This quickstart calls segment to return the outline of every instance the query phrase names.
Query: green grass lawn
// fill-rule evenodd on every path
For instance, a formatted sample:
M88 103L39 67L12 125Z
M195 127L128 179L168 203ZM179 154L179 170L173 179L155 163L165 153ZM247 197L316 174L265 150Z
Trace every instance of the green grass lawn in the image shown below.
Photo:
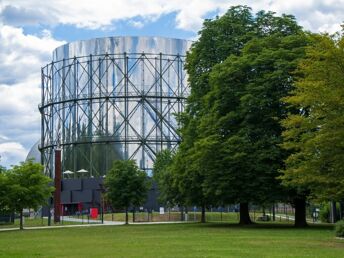
M23 222L24 227L35 227L48 226L48 221L47 219L37 218L24 218L24 224ZM14 224L0 224L0 229L7 228L19 228L20 222L19 218L16 218L14 222ZM79 224L83 224L79 222L62 221L59 223L53 223L53 217L51 222L53 227L54 226L72 225ZM85 222L86 224L87 220L85 220Z
M208 223L204 225L197 223L189 224L141 225L117 226L107 226L80 228L69 228L0 232L0 257L127 257L174 257L286 257L332 257L337 258L344 257L344 241L334 238L333 226L313 225L306 229L295 229L289 225L265 223L242 227L235 224L215 223Z
M135 221L137 222L154 221L152 222L169 221L180 221L181 217L181 212L170 212L166 211L164 215L159 214L159 212L148 213L146 212L135 212ZM223 222L234 223L239 222L239 213L233 212L206 212L206 220L209 222ZM125 213L108 213L104 215L104 220L113 221L125 221ZM188 221L201 221L201 214L202 213L198 212L188 211ZM289 218L288 221L283 213L283 216L276 215L276 222L280 222L287 223L285 222L294 223ZM252 220L257 220L259 216L263 216L261 212L254 212L256 213L251 212L250 216ZM129 221L132 222L133 214L129 212ZM100 220L100 214L98 218Z

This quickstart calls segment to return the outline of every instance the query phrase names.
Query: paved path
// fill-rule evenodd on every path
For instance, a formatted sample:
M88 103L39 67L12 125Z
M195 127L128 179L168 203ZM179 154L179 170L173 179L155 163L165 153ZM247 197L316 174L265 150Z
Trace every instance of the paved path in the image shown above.
M81 223L92 224L102 224L102 221L100 220L89 219L89 221L86 217L86 219L75 218L66 216L62 217L61 216L61 221L77 222ZM110 225L123 225L124 223L125 222L117 221L105 221L105 219L103 224Z
M28 227L24 227L24 230L48 229L63 228L84 227L105 226L115 226L124 225L125 223L121 221L104 221L103 225L100 220L90 220L89 222L91 223L87 224L87 219L85 220L80 219L76 218L65 217L64 216L63 221L67 221L85 223L85 224L64 225L52 226L46 226ZM150 225L159 224L166 224L183 223L187 223L189 222L175 221L169 221L165 222L137 222L135 223L129 222L130 225L145 225L152 224ZM0 229L0 232L9 231L15 231L20 229L17 227L15 228L6 228Z

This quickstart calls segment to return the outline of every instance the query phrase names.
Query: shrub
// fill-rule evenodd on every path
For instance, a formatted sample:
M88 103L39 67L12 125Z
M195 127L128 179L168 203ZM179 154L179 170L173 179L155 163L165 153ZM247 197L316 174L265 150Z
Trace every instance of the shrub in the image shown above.
M324 204L323 204L320 210L320 214L319 215L320 219L323 223L330 222L330 208L328 204L326 203Z
M336 224L335 230L337 238L338 237L344 237L344 220L340 220L342 221L338 221Z
M319 216L320 220L324 223L330 223L330 204L328 203L323 203L320 209L320 213ZM336 203L336 207L337 211L341 210L340 209L339 203ZM340 218L339 213L338 211L337 214L336 220L339 220Z

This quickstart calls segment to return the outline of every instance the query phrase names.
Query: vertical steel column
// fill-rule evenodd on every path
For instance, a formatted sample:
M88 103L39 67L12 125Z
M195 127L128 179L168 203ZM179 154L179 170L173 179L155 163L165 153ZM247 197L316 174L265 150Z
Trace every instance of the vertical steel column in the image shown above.
M155 60L154 67L154 80L155 86L154 84L155 92L154 90L155 102L155 109L158 110L159 110L158 103L158 97L157 99L158 93L159 83L158 83L160 80L158 72L158 58L156 57L153 59ZM156 126L155 129L155 138L156 152L159 152L159 143L157 139L158 139L159 135L159 129L158 120L159 118L157 113L156 111L154 115L155 119Z
M105 93L106 97L105 99L106 109L105 126L105 131L107 137L109 134L108 122L109 112L109 92L108 87L109 89L108 80L109 73L108 70L109 70L108 65L108 53L106 53L105 58L106 58L105 63L106 70L104 71L105 75L106 82L105 83L105 88L106 86Z
M141 110L141 135L143 140L141 148L142 153L141 154L141 162L142 166L141 169L145 169L146 165L145 164L145 144L147 144L145 137L145 112L144 108L145 102L145 83L144 72L145 74L144 65L144 58L143 60L144 53L142 53L141 60L142 69L141 74L141 103L142 101Z
M101 58L98 58L98 81L99 99L98 114L99 118L98 125L98 134L102 135L103 133L103 104L102 95L101 78L101 67L102 61L101 63Z
M105 72L104 70L105 76L105 99L105 117L105 132L106 138L108 141L109 133L108 122L109 110L109 106L108 101L109 103L108 78L108 74L109 76L108 69L108 53L106 53L105 58ZM107 144L105 146L106 149L105 154L105 173L107 173L108 169L108 158L109 148L109 144L107 141ZM111 148L111 145L110 146Z
M169 98L167 100L167 106L168 126L169 126L167 134L168 139L167 140L167 148L170 149L171 149L171 130L170 125L171 119L170 114L171 116L171 106L170 104L171 102ZM170 80L170 68L168 68L167 73L167 80L168 88L167 86L168 96L171 97L173 93L171 89ZM170 62L175 62L174 61L170 61L169 57L167 67L169 67L173 65L173 63L171 65Z
M76 176L77 166L77 155L78 155L77 151L78 145L74 143L78 140L78 132L77 128L78 126L78 122L77 107L78 103L76 99L78 98L77 93L78 83L76 78L74 78L74 82L73 97L74 101L73 106L73 143L74 141L73 150L73 164L74 176ZM74 73L75 71L74 77L76 74L76 67L74 63ZM66 80L66 78L63 79Z
M59 149L55 149L55 177L54 184L55 182L54 201L54 222L60 222L61 210L61 150Z
M65 137L66 119L65 113L66 103L65 105L66 95L65 89L66 87L66 83L65 79L63 79L61 87L62 87L62 135L61 139L59 143L64 143L66 138ZM63 59L62 77L65 78L65 59ZM62 160L62 169L65 170L65 167L64 160ZM64 154L65 154L64 147L62 147L63 153ZM74 60L75 62L75 58L74 56Z
M181 74L180 70L181 68L180 64L181 60L180 61L180 56L178 53L177 58L177 102L178 114L180 114L181 110L181 82ZM178 123L178 128L180 127L180 123L178 118L177 125Z
M128 74L128 62L129 60L126 52L124 52L124 66L125 84L125 92L124 96L125 100L125 112L124 110L125 126L125 151L124 155L125 159L128 159L129 156L128 155L128 117L128 79L129 81Z
M161 51L159 55L160 57L159 72L159 76L160 94L160 149L162 152L163 148L163 115L162 117L163 108L162 104L163 100L163 86L162 69L162 54Z
M90 176L93 176L93 157L92 152L93 154L92 133L92 126L93 128L92 121L93 103L92 98L93 94L93 90L92 65L92 54L90 54L89 61L88 60L87 65L89 80L89 86L88 92L89 98L89 102L88 111L89 109L88 116L88 134L87 132L88 137L88 141L90 142L89 146L90 152L90 165L89 169L90 173Z
M45 83L44 68L42 68L41 71L41 106L39 109L41 116L41 140L39 148L41 149L40 153L41 165L44 165L44 154L45 150L44 145L44 135L45 131L44 120L44 110L43 106L45 105ZM46 168L44 168L44 175L46 172ZM48 75L48 72L47 73Z
M50 144L53 145L54 143L54 118L56 114L55 114L53 105L51 105L50 108ZM51 99L50 99L53 103L54 99L53 100L54 92L54 62L52 62L52 66L51 85ZM52 171L54 163L53 156L53 150L51 147L50 152L50 168L49 175L50 173L50 178L53 178L53 169Z

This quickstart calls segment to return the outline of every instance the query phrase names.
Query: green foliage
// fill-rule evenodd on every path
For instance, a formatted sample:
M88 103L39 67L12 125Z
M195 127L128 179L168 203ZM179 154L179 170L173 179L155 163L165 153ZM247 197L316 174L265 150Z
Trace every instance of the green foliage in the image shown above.
M320 220L325 223L326 222L330 223L330 208L329 204L325 203L326 204L323 204L320 210L319 215Z
M236 6L229 9L223 16L213 20L205 20L199 39L195 42L187 56L186 64L191 90L186 111L178 117L182 127L180 131L183 140L173 160L171 168L180 191L188 203L208 205L243 202L255 202L266 203L282 198L283 194L279 186L279 180L275 179L286 155L280 147L282 130L279 121L286 116L287 110L280 98L286 96L292 87L293 80L292 75L298 60L303 56L306 40L300 27L293 16L283 15L279 18L270 12L261 11L255 17L251 12L251 8L244 6Z
M20 229L23 229L22 212L24 208L31 208L36 209L40 206L46 204L54 189L48 185L51 181L51 179L43 174L43 166L30 160L13 167L4 173L0 173L0 212L12 213L16 212L20 213L21 220L20 221Z
M330 212L331 207L329 203L327 202L321 205L319 216L320 220L325 223L330 223L330 216L331 210ZM340 207L339 203L336 203L336 210L339 211L340 211ZM337 216L336 220L339 219L339 214L337 214Z
M146 173L138 168L134 160L118 160L114 162L112 168L108 172L105 181L106 193L106 197L115 208L125 208L127 211L130 206L138 206L142 204L146 199L149 188L149 184L148 179Z
M344 93L343 83L344 79L344 37L335 38L328 35L311 35L311 44L307 49L306 57L301 63L297 72L301 75L291 96L284 98L284 101L299 111L298 114L291 114L282 122L285 129L283 147L292 153L286 160L286 167L283 178L284 183L289 186L309 188L312 192L313 197L324 200L340 200L344 198L344 173L343 169L344 151L343 145L344 131L344 105L343 101Z
M30 159L30 161L23 162L19 165L14 166L6 173L8 189L7 196L9 201L8 206L11 211L20 212L25 208L31 208L36 209L40 206L46 204L54 189L49 186L50 178L43 175L43 166L37 163L33 163Z
M157 154L155 162L153 168L153 178L158 185L159 193L159 201L169 206L174 206L172 205L180 204L181 200L180 201L178 187L176 187L171 167L173 159L173 153L169 149L165 149Z
M340 220L342 221L338 221L336 224L335 229L335 233L337 237L341 237L344 238L344 220Z
M279 182L276 178L279 174L278 170L283 166L283 160L287 154L278 146L282 141L280 120L286 117L287 109L280 99L288 94L292 86L293 80L292 76L298 61L304 54L304 48L307 42L305 37L300 31L292 35L283 36L279 34L253 39L245 45L240 56L232 55L220 64L215 66L210 76L210 83L212 89L205 98L209 109L217 122L212 125L216 127L216 132L221 132L217 152L219 159L218 163L222 163L222 169L211 174L208 180L212 185L213 191L225 202L250 202L267 203L282 199L283 192Z
M9 204L10 202L8 194L10 189L9 190L8 178L5 173L0 173L0 214L3 213L8 212L9 210Z

